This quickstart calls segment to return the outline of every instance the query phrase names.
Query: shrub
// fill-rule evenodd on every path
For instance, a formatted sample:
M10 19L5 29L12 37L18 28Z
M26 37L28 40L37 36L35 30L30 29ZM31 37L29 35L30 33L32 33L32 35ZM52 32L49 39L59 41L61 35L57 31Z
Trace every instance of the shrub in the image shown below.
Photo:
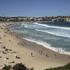
M21 63L19 63L13 66L13 70L28 70L28 68L24 65Z
M9 64L8 66L6 65L1 69L4 70L10 70L11 68L11 66Z
M29 69L32 70L34 70L34 68Z
M15 64L12 68L11 65L6 65L1 69L4 70L12 70L10 69L15 70L34 70L32 67L31 69L26 67L24 64L20 63L17 64Z

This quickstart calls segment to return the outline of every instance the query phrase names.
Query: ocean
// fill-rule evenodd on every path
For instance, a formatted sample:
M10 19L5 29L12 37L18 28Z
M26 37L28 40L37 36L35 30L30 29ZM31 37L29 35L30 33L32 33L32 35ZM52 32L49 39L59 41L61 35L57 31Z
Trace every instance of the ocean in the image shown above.
M22 39L25 39L29 41L34 42L43 46L44 47L48 48L56 52L59 52L61 54L66 54L70 55L70 27L68 26L64 27L66 26L60 26L56 25L58 26L52 25L41 23L34 22L32 23L28 23L22 22L24 23L20 23L14 24L14 25L10 27L11 32L16 32L18 36L19 35Z

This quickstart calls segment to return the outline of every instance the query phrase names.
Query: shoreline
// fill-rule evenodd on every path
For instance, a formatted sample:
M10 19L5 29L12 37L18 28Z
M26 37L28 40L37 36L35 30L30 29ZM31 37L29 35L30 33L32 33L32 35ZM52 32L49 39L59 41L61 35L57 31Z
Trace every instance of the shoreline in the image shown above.
M59 48L51 47L50 44L40 41L36 41L31 39L26 38L22 38L25 39L27 41L29 41L33 43L37 43L35 44L40 45L43 47L52 51L56 53L61 54L69 55L70 57L70 52L66 51L61 48Z
M56 47L53 47L49 44L47 43L42 41L37 41L32 39L29 39L29 38L22 38L28 41L38 44L38 45L42 45L42 46L51 50L55 52L60 54L66 54L66 55L70 55L70 52L69 51L66 51L63 48L56 48ZM23 23L16 23L16 24L27 24L24 21ZM35 22L35 24L38 24L38 23ZM41 24L39 24L40 26ZM16 33L16 32L13 32ZM12 25L13 26L13 24ZM27 23L28 24L28 23ZM62 27L63 28L63 27ZM11 31L11 30L10 30Z
M35 70L41 70L52 67L56 67L64 65L70 62L70 58L69 60L70 56L69 55L61 54L54 52L51 50L42 46L43 45L39 45L35 43L24 40L25 39L22 40L15 36L17 35L14 33L9 32L6 28L5 29L1 30L3 29L0 29L2 32L4 32L7 31L8 33L5 34L9 36L7 38L9 39L10 36L11 43L10 41L10 45L9 43L10 46L7 45L7 48L11 48L13 50L18 51L15 53L21 57L20 61L15 59L16 63L18 62L22 62L23 63L29 67L33 67L34 69ZM7 27L5 23L4 24L5 26L4 27ZM0 25L2 26L4 25L1 25L2 23ZM5 35L3 33L2 34ZM14 46L15 44L15 48ZM8 24L9 26L9 23ZM13 57L13 54L12 55Z

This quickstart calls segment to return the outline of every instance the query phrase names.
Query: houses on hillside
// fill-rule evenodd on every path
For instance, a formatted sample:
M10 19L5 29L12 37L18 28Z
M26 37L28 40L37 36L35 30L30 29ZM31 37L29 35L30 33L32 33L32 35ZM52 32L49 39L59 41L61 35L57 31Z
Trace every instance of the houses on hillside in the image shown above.
M70 22L70 16L54 16L46 17L48 16L42 17L24 17L20 16L16 17L6 17L0 16L0 21L18 21L16 22L21 21L40 21L53 22Z

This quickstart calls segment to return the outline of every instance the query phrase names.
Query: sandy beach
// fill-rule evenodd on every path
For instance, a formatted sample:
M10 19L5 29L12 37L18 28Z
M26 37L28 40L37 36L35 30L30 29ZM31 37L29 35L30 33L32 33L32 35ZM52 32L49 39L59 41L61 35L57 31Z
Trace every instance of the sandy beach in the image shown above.
M1 70L1 69L4 65L5 64L9 65L13 65L17 63L22 63L26 65L27 67L32 68L33 66L34 70L42 70L48 68L61 66L66 64L70 62L70 56L69 55L61 54L55 52L49 49L35 43L30 42L26 40L21 40L18 38L17 38L15 33L12 33L8 31L10 30L6 29L7 24L8 25L13 23L4 23L0 22L0 70Z

